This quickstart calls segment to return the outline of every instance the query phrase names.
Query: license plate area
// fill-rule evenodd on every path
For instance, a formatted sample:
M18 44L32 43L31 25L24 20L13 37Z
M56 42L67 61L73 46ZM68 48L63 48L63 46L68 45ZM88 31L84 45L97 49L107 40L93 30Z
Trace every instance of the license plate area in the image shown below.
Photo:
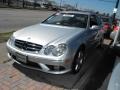
M24 63L27 63L27 56L19 53L16 53L16 60Z

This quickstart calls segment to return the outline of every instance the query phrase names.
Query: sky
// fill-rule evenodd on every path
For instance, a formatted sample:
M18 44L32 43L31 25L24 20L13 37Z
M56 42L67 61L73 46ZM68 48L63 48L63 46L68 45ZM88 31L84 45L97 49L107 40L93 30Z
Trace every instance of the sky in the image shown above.
M119 1L118 13L117 12L117 16L120 20L120 3Z
M79 8L90 9L97 11L99 11L103 13L108 13L112 14L113 13L113 9L115 6L117 0L104 0L104 1L100 0L62 0L63 3L70 4L74 6L75 6L76 3L78 3L78 6ZM61 0L53 0L55 1L59 4ZM120 3L119 5L119 9L118 10L119 14L117 15L120 15ZM113 2L103 2L105 1L112 1Z

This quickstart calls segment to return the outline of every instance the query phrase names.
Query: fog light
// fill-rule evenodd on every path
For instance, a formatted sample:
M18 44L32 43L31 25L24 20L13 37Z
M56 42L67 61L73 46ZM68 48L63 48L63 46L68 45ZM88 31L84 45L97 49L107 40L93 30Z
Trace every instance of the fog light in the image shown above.
M59 71L60 69L60 67L58 66L54 66L54 70Z

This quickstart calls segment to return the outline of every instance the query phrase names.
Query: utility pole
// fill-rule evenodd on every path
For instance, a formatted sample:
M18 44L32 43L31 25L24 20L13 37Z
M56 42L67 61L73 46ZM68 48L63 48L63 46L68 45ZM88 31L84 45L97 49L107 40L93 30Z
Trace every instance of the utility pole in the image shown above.
M120 0L117 0L116 5L113 11L113 22L114 22L116 15L118 9L119 1Z
M19 0L16 0L16 6L19 7Z
M37 2L38 1L34 0L34 4L33 7L35 10L36 6Z
M75 6L76 10L78 7L78 3L76 3Z
M76 0L75 7L77 10L78 8L78 3L79 5L78 1L80 0Z
M118 8L119 2L119 0L116 0L116 4L114 9L113 10L113 18L112 22L114 22ZM98 0L101 1L114 3L114 1L110 0Z
M25 1L23 0L22 8L23 7L24 9L25 5Z
M60 0L60 10L62 6L62 0Z

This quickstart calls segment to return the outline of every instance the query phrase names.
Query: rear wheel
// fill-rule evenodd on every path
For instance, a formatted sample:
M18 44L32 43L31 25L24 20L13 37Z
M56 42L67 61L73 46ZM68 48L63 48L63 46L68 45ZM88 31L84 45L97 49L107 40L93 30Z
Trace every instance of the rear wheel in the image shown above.
M81 49L77 52L77 53L74 60L72 67L72 73L74 73L74 74L79 72L85 60L85 51Z

